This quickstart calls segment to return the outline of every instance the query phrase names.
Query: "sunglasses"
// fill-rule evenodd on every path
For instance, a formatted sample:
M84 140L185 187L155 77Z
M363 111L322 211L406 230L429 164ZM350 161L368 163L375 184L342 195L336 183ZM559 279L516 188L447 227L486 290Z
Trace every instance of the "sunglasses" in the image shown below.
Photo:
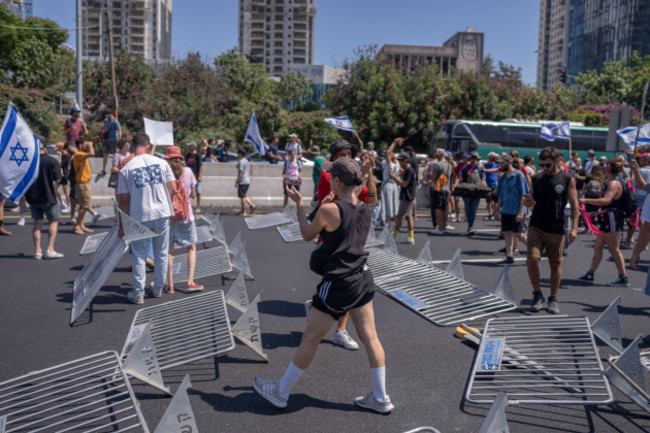
M539 163L540 167L545 168L550 168L555 164L551 163L545 164Z

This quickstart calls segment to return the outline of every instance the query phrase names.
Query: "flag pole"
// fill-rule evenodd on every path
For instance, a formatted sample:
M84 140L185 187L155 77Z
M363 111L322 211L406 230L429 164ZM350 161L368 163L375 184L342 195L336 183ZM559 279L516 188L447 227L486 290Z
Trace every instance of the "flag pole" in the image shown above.
M355 128L354 133L354 134L359 142L360 146L360 151L363 152L363 142L360 138Z
M650 84L650 80L648 81L647 81L643 92L640 112L640 116L639 125L638 124L634 145L634 149L633 156L636 156L637 152L637 148L638 140L640 132L640 129L643 122L644 110L646 102L647 93L649 84Z

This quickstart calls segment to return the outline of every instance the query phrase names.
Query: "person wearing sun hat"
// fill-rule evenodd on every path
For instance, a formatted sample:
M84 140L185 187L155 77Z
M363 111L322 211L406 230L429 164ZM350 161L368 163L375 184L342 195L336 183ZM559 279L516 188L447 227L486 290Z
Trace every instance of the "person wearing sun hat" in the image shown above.
M182 247L187 247L188 257L188 274L187 291L193 292L203 290L203 286L199 285L194 282L194 273L196 262L196 246L197 236L194 215L188 199L195 198L197 181L191 169L185 166L183 157L178 146L168 146L165 157L176 179L176 185L178 192L178 199L186 201L186 210L187 216L183 219L178 219L173 216L170 218L169 241L169 249L167 271L167 284L164 288L165 293L174 293L174 288L172 271L173 263L172 251L176 243Z

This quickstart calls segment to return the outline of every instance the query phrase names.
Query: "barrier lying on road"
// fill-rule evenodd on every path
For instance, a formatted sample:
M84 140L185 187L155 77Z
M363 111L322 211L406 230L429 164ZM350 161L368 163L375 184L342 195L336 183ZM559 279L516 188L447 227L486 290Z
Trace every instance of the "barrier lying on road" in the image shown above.
M93 209L98 216L95 222L95 216L88 212L85 214L84 223L88 224L90 223L102 221L109 219L115 219L115 211L113 206L102 206Z
M301 236L300 228L298 223L289 224L277 227L277 230L285 242L289 243L290 242L294 242L303 241L302 234Z
M287 205L282 212L272 212L256 216L248 217L244 219L247 226L250 230L265 228L285 224L297 222L297 216L295 208L287 204Z
M194 275L194 279L198 279L202 278L226 273L231 271L232 267L228 253L227 248L223 246L219 246L211 248L196 251L196 265ZM172 273L174 282L183 282L188 281L189 276L188 261L188 253L178 255L173 257Z
M79 275L74 282L70 325L74 324L89 305L94 297L101 288L106 280L113 271L119 261L128 249L127 243L122 238L118 237L118 229L116 224L113 227L104 238L97 249L89 259Z
M618 306L621 300L620 296L615 299L591 326L592 333L619 353L623 351L619 318L618 313Z
M107 351L38 371L0 383L0 416L6 417L6 426L3 431L7 433L29 431L132 431L149 432L137 401L116 352Z
M612 384L638 405L648 412L650 412L650 397L645 389L645 382L642 363L640 358L639 345L641 341L641 336L638 336L626 349L621 355L608 361L610 368L604 373Z
M85 255L94 253L97 249L102 241L108 233L107 231L103 233L99 233L88 236L85 240L80 251L79 255Z
M584 405L608 403L612 401L612 394L609 384L602 374L602 366L588 320L585 316L548 316L538 317L493 318L488 320L472 367L465 397L468 401L476 403L492 403L500 392L506 393L510 402L536 404L579 404Z
M197 241L194 243L199 244L206 243L212 241L214 237L211 230L209 226L201 225L203 226L196 226ZM186 248L175 242L174 248L177 249Z
M195 417L188 396L187 390L192 386L189 375L185 375L183 380L167 409L164 414L154 433L167 433L171 432L190 433L198 433L198 428L196 424Z
M134 318L122 351L122 357L125 357L142 332L146 324L151 320L151 331L160 371L209 357L223 354L235 348L234 339L232 335L223 291L215 291L138 310Z
M512 294L512 288L507 277L507 269L492 293L488 292L443 271L382 249L370 248L369 252L368 263L377 285L382 291L437 325L446 326L515 309L517 305ZM509 296L503 295L509 292Z

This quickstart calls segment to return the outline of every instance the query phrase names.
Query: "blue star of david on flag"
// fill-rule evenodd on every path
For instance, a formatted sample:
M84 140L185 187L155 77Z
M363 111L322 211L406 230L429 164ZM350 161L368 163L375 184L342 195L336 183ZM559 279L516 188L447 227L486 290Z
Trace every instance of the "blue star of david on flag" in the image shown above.
M19 141L16 145L17 146L10 147L10 148L12 154L10 158L8 159L11 161L15 161L19 168L23 161L24 162L28 162L29 160L27 157L27 153L28 149L21 146L20 142ZM16 157L16 152L17 152L21 150L22 154L20 157Z
M14 105L10 103L7 110L0 132L0 197L16 201L22 197L36 179L39 171L39 142Z
M345 130L347 131L354 132L355 130L351 122L347 116L338 116L340 117L328 118L324 119L325 122L339 129Z

